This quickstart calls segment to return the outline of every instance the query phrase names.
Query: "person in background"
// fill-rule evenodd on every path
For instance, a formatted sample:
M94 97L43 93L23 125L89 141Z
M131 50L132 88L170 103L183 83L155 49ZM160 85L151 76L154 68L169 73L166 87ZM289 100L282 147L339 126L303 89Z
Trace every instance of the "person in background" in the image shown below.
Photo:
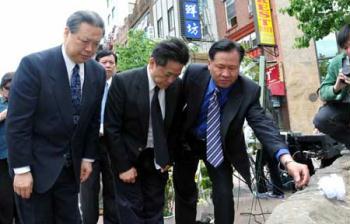
M96 159L94 163L92 172L89 178L81 184L81 189L80 198L83 223L86 224L95 224L98 222L99 214L99 202L100 182L100 178L102 175L102 182L103 214L103 224L118 224L118 218L115 200L116 200L115 190L114 175L111 169L111 163L110 158L107 152L107 144L103 129L104 115L104 110L109 88L111 86L112 78L116 71L117 67L117 57L111 50L102 50L97 53L95 59L105 68L106 74L106 81L105 88L101 105L100 127L99 138L99 145Z
M177 224L194 224L196 217L197 191L194 176L200 159L204 160L212 185L212 193L215 223L224 224L232 224L234 220L233 181L233 167L237 170L249 186L251 186L250 171L250 166L243 133L243 126L245 119L253 130L258 139L266 149L270 156L282 163L288 172L293 177L298 188L307 185L310 177L307 167L294 161L272 120L267 118L259 102L260 88L257 84L239 74L241 62L244 56L244 49L238 44L226 39L214 42L209 51L209 64L192 64L188 66L183 78L183 98L182 115L178 122L182 123L181 138L183 147L176 151L174 170L175 206L175 218Z
M7 128L6 132L9 151L9 161L10 169L14 176L13 186L16 194L16 201L19 218L22 224L37 224L41 223L50 224L77 224L81 222L78 204L78 195L80 183L85 181L90 176L98 145L100 109L106 78L105 71L101 65L92 58L95 54L105 31L103 19L96 12L90 11L76 11L68 17L63 34L64 40L62 45L26 56L21 61L12 81L7 118Z
M9 169L7 160L8 154L8 148L5 137L5 122L7 115L7 111L9 96L9 91L11 87L11 83L13 76L14 72L9 72L4 75L1 80L0 87L1 91L0 106L0 199L0 224L12 224L15 217L16 212L15 210L14 193L12 185L12 180L9 174Z
M321 84L319 91L320 97L325 103L319 110L315 116L313 121L316 128L321 132L328 135L337 141L344 144L350 150L350 82L350 24L347 24L341 28L337 35L337 44L343 51L338 55L332 59L328 67L327 74L324 80Z
M163 223L164 192L168 177L168 170L172 163L172 155L174 139L178 132L171 127L178 121L174 120L177 103L180 99L181 87L181 81L178 77L189 59L189 50L183 41L174 38L158 43L152 52L147 66L123 72L115 76L109 91L105 114L105 132L109 145L109 149L113 170L116 176L117 205L120 216L120 224L159 224Z

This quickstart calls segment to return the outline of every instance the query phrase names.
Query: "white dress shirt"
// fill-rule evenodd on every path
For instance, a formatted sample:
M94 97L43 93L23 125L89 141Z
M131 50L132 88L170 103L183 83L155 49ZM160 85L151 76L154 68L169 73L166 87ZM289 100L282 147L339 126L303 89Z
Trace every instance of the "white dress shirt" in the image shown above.
M154 89L156 86L152 78L149 70L149 66L147 66L147 72L149 88L149 112L150 110L149 117L149 123L147 141L146 148L154 148L153 133L152 125L151 112L151 104L154 93ZM158 93L158 98L162 114L162 118L164 119L165 115L165 91L164 89L160 89ZM161 168L156 162L154 157L154 162L156 169L161 169Z

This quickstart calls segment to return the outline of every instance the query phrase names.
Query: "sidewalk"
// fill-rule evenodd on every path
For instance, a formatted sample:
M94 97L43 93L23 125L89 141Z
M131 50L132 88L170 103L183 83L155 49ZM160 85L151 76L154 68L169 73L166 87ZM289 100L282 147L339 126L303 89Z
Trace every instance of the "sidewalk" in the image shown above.
M287 199L291 194L290 192L285 192L285 199L275 199L271 198L265 199L259 199L254 196L250 191L246 185L238 182L237 178L234 178L234 189L235 211L235 224L247 224L264 223L267 219L275 207ZM198 205L197 220L206 217L206 214L213 214L213 207L211 203L206 205ZM175 220L173 216L165 219L165 224L175 224ZM102 217L100 217L98 224L103 224Z

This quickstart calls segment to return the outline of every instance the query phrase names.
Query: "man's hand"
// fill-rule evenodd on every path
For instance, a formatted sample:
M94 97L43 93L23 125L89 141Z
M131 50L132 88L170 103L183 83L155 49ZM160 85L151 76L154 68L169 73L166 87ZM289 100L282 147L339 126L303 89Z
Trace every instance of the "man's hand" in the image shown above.
M350 78L346 76L340 71L337 77L336 83L334 84L333 89L334 93L338 93L346 86L350 84Z
M25 199L29 199L33 190L33 178L31 172L25 172L27 173L19 174L15 174L13 184L14 192L16 193L20 196Z
M82 183L87 180L90 175L92 171L92 162L86 161L83 160L81 164L80 178L80 182Z
M6 109L0 113L0 121L2 121L6 119L7 115L7 109Z
M161 173L167 172L171 167L170 165L167 165L163 168L161 168Z
M294 180L295 186L298 189L302 188L308 184L310 179L310 176L308 168L306 165L299 163L293 160L293 158L288 154L284 154L286 155L282 155L280 159L281 163L285 166L285 168L290 176L292 176Z
M119 177L123 182L128 183L135 183L137 175L137 171L133 166L132 168L124 172L119 174Z

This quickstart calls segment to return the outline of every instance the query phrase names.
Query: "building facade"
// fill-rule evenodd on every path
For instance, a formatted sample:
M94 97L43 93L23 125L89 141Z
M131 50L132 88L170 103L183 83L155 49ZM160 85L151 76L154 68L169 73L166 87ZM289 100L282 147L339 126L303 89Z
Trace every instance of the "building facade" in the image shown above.
M159 40L171 37L176 37L184 39L193 50L200 52L206 52L214 40L215 41L219 38L216 20L215 6L216 2L215 0L180 1L174 0L136 0L133 11L124 22L123 26L116 30L116 37L115 42L120 43L125 43L127 30L134 29L144 30L149 38ZM184 23L185 11L196 16L198 24L200 24L199 28L195 30L198 27L191 26L193 33L200 33L200 37L187 37L184 33L187 28L193 24ZM189 3L186 7L185 3Z
M306 134L312 133L314 129L312 122L313 118L321 103L317 98L316 92L320 83L315 44L311 43L309 48L299 49L294 48L294 38L301 34L297 27L297 21L293 18L281 13L280 10L288 6L289 0L225 0L223 1L217 1L217 17L219 33L224 37L242 43L246 49L248 56L259 65L259 58L264 55L266 70L267 88L270 89L270 97L273 113L277 113L277 120L281 129L288 131L299 132ZM273 42L261 42L263 31L257 32L262 27L257 28L259 15L263 17L262 23L267 25L261 29L268 29L271 24L271 30L268 30L273 37ZM272 69L276 69L278 80L269 80L270 72ZM279 81L280 89L271 88L270 84L274 84ZM267 21L267 14L271 15L271 22ZM258 15L259 10L263 13Z

